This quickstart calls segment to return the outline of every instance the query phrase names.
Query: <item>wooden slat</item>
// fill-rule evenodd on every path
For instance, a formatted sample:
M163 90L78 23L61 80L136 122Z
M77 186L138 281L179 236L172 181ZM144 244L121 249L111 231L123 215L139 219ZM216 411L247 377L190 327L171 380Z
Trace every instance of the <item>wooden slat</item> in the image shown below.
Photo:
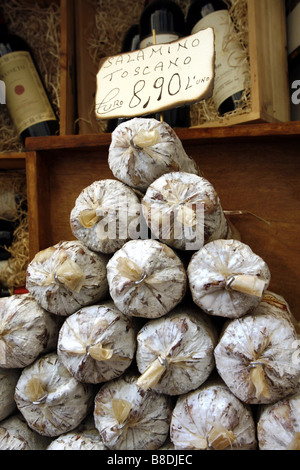
M26 161L26 153L24 152L13 152L11 153L0 153L0 169L2 170L21 169L25 169Z
M50 246L52 242L50 230L50 218L49 220L50 211L49 204L52 197L55 196L54 188L49 187L49 174L50 172L49 163L34 152L28 152L26 156L26 169L27 191L28 219L29 241L29 252L31 255L37 251L37 247L44 245Z
M257 125L251 124L247 124L239 126L234 126L211 128L202 128L176 129L176 132L180 139L186 142L194 142L197 144L215 140L227 142L230 140L241 140L245 141L249 140L268 139L299 138L300 132L300 121L285 123L265 123ZM28 138L26 142L26 150L35 150L67 148L96 147L95 146L109 145L111 141L111 133L105 133L103 134L96 134L69 136L45 137Z
M76 130L75 124L76 116L76 74L75 51L74 22L74 0L61 0L60 4L61 22L61 40L60 63L60 134L62 135L75 134Z
M75 13L76 27L76 51L77 73L77 80L78 124L78 134L90 134L98 128L94 111L94 103L96 88L96 77L98 70L93 62L88 49L88 38L91 36L93 28L95 28L95 12L93 4L84 0L76 0L76 9Z
M261 118L268 121L277 120L284 122L290 120L290 104L288 74L288 68L286 48L287 41L286 36L285 5L284 0L248 0L249 49L251 73L251 90L252 112L261 114Z

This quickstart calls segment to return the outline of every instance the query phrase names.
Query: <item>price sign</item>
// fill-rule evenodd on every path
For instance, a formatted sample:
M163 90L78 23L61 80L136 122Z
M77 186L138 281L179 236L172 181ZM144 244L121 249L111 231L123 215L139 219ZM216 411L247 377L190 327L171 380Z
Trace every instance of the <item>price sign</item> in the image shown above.
M211 97L213 90L214 68L214 33L211 27L171 43L154 45L135 51L105 58L102 63L97 75L97 87L95 105L96 118L107 119L122 117L135 117L162 111L187 104L193 103Z

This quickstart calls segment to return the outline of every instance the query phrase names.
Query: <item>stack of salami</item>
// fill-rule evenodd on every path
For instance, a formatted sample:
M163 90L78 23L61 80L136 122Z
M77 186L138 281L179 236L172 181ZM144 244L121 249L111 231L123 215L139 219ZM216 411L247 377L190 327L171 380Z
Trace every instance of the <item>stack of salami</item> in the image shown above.
M214 187L203 177L194 160L187 155L176 133L166 123L147 118L135 118L119 125L112 134L108 163L115 179L98 179L79 194L70 215L70 223L75 240L63 241L38 253L28 266L26 286L29 294L0 298L0 449L131 450L181 449L190 450L300 449L300 363L297 325L285 299L269 289L271 274L265 261L240 240L226 216Z

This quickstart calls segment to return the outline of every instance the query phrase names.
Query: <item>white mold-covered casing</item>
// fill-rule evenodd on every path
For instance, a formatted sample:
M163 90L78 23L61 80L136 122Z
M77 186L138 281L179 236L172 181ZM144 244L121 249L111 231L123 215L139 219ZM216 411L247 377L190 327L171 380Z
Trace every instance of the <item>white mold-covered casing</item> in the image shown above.
M138 368L141 375L139 381L143 379L144 385L150 384L157 392L169 395L179 395L197 388L208 378L215 365L213 352L217 341L217 334L215 328L204 313L196 306L186 306L181 304L167 315L161 318L147 322L139 331L137 337L137 348L136 359Z
M149 318L157 318L166 314L178 305L185 295L187 282L186 272L182 262L175 252L168 246L156 240L149 239L147 240L132 240L126 243L121 249L117 251L109 261L107 265L107 275L110 294L115 304L121 312L129 316Z
M225 325L214 352L217 370L224 381L233 393L243 402L251 404L268 404L273 403L287 396L297 389L300 377L300 364L297 351L299 344L298 336L294 325L286 308L285 301L279 296L267 291L261 302L252 312L241 318L228 321Z
M198 169L195 162L185 151L181 141L173 129L165 122L161 122L152 118L134 118L118 125L116 129L112 132L112 138L109 150L108 161L110 169L116 178L130 186L144 192L153 181L162 175L174 171L183 171L195 174L198 174Z
M108 288L106 267L107 263L107 257L101 254L93 252L89 249L81 242L77 240L71 241L62 241L38 253L29 264L27 268L26 279L26 287L40 306L52 313L61 316L67 316L75 312L82 307L95 303L104 298L108 295Z
M134 374L125 374L119 378L111 381L103 385L95 397L94 418L96 427L99 431L105 445L112 450L155 450L162 446L168 437L172 407L169 397L158 393L152 390L144 392L137 386L136 381L138 377Z
M170 428L170 436L176 450L251 450L256 449L257 444L256 439L256 428L251 409L237 398L221 380L208 381L196 390L180 396L173 410Z
M131 319L123 314L111 302L109 303L84 307L67 318L62 326L59 335L57 347L57 352L61 360L70 373L81 382L97 384L108 381L120 376L131 364L135 356L136 344L136 332Z
M142 213L152 233L161 241L176 249L187 251L198 250L205 244L216 239L228 238L231 233L231 229L224 214L218 195L210 182L206 179L200 176L181 171L164 174L154 181L148 188L142 200Z
M208 314L228 318L238 318L246 314L259 304L265 292L269 285L271 277L270 271L266 263L261 257L254 253L250 247L238 240L217 240L210 242L193 255L189 263L187 271L190 289L194 302Z
M125 242L132 238L132 233L136 232L141 219L140 210L140 200L135 191L125 184L120 181L109 179L104 179L95 182L83 189L76 199L75 204L70 214L70 224L73 235L90 249L96 252L107 254L111 254L120 249Z
M6 297L0 299L0 367L5 369L16 368L23 368L34 362L40 354L46 353L56 347L59 330L61 324L56 317L47 311L38 304L31 294L28 293L19 295L13 295Z
M15 400L18 408L24 417L29 427L43 436L54 437L73 430L80 424L90 411L92 406L94 395L93 387L89 384L84 384L75 379L64 366L56 353L50 353L36 360L34 363L23 370L17 384L15 391Z

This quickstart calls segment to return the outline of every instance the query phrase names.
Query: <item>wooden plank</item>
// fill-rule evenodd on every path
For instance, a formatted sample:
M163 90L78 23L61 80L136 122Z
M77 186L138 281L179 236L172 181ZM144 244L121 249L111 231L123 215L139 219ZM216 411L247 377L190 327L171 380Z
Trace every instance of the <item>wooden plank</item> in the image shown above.
M3 170L21 169L25 169L26 163L26 153L24 152L13 152L11 153L0 153L0 169Z
M96 131L98 127L96 121L94 110L94 102L96 90L96 75L98 70L92 60L88 50L88 39L95 24L95 11L92 3L85 0L76 0L76 10L75 14L76 26L76 50L77 76L78 130L78 134L90 134Z
M290 103L288 77L288 67L286 49L287 40L286 35L285 6L284 0L248 0L249 53L251 73L251 89L252 111L255 113L259 112L262 119L269 121L278 120L283 122L290 120Z
M26 150L50 150L68 148L75 148L95 147L104 145L108 145L111 141L111 134L107 133L94 135L92 134L83 135L65 136L37 137L35 138L28 138L26 141Z
M247 124L240 126L228 126L208 128L200 128L176 129L177 136L186 143L193 142L197 145L206 141L210 142L216 140L226 142L230 140L241 140L245 141L249 140L270 139L281 139L285 138L292 139L298 139L300 134L300 121L285 123L264 123L257 125L251 124ZM104 133L102 134L96 134L69 136L60 136L28 138L26 141L26 150L37 150L67 148L74 148L106 146L110 144L111 140L111 133Z
M61 18L61 41L60 64L60 135L75 134L76 130L75 126L76 114L76 80L75 49L74 26L74 0L61 0L60 6Z
M51 168L47 160L38 156L35 152L28 152L26 156L26 169L27 191L28 217L29 243L29 258L31 259L33 253L39 251L42 246L50 246L52 242L50 231L50 223L49 218L50 210L49 203L52 196L55 195L54 188L49 187L49 173Z

